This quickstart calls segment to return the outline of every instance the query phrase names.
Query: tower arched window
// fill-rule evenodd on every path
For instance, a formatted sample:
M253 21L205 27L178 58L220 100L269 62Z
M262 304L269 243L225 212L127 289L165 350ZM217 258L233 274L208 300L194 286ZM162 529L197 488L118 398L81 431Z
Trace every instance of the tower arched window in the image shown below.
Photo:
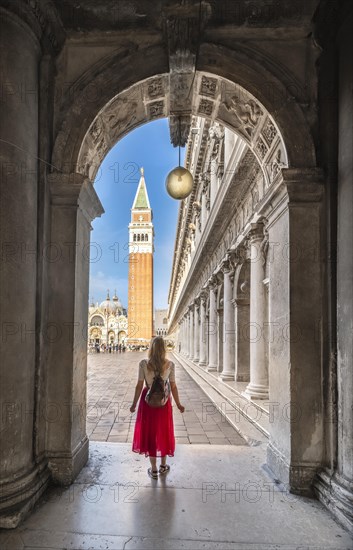
M141 241L144 241L144 234L142 234L141 237Z
M145 241L148 241L148 234L145 234Z
M140 234L138 234L137 237L137 241L140 241Z
M133 236L133 240L135 243L136 239L136 234L134 234Z

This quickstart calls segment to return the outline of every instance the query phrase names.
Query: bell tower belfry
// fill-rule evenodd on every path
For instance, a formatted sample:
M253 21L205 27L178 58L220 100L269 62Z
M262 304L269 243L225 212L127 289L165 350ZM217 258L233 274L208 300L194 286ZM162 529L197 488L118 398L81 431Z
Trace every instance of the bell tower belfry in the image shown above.
M129 225L129 263L128 286L128 323L129 327L128 344L141 345L148 344L153 334L153 258L154 246L153 241L154 233L152 220L153 216L149 201L143 167L140 171L141 175L137 190L131 210L131 221Z

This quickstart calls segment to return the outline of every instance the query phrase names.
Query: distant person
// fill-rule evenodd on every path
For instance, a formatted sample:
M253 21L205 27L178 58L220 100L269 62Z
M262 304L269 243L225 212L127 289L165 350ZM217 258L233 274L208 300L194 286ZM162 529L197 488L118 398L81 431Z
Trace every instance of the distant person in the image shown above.
M166 359L166 350L164 341L162 337L154 337L151 342L148 353L148 360L144 359L139 363L138 380L132 405L130 409L131 414L135 411L137 403L140 397L135 426L132 447L132 451L149 457L151 465L147 472L152 479L158 479L158 472L161 476L170 470L170 466L166 462L167 456L174 456L175 442L171 395L169 396L165 404L159 407L153 407L146 402L145 398L156 374L160 373L163 381L169 380L170 389L177 407L183 413L185 409L180 403L177 386L175 380L175 367L174 363ZM157 470L157 457L161 458L160 470Z

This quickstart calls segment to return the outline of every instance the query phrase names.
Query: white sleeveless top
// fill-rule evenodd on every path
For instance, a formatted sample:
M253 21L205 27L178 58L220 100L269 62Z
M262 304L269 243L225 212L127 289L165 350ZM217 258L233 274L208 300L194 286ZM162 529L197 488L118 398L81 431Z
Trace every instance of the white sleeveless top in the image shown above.
M148 360L144 359L139 362L138 380L145 380L147 386L150 388L152 384L155 375L154 371L147 368L147 361ZM169 376L169 382L175 382L175 366L172 361L168 361L168 365L161 376L162 376L163 380L167 380Z

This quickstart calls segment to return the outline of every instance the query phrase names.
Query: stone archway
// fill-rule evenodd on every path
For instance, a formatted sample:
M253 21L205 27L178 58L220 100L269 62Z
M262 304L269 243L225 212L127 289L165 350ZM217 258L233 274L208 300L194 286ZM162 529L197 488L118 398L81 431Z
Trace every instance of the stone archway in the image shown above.
M276 76L242 52L234 52L207 44L200 53L198 68L194 75L186 119L192 116L201 116L212 122L220 122L240 136L260 166L263 174L265 195L276 195L279 187L283 187L285 200L318 201L321 195L318 174L315 169L315 152L309 126L296 103L289 103L286 85ZM95 67L92 75L86 74L80 86L76 84L76 95L71 105L65 104L53 151L52 162L56 169L50 176L54 188L63 178L74 182L80 195L95 197L92 184L100 164L111 147L128 132L142 124L168 115L171 120L171 139L175 130L173 123L174 112L170 111L170 96L173 90L170 74L163 70L163 63L158 64L160 50L152 48L146 52L147 59L153 59L149 66L145 63L144 70L149 67L150 75L136 73L131 81L131 67L139 64L138 55L134 54L107 62L98 75ZM274 451L269 460L273 469L281 472L282 478L288 480L291 474L287 467L287 458L278 458L278 449L274 445ZM104 81L110 81L112 86L103 89L96 102L85 103L84 98L87 94L87 88L93 81L98 88ZM275 202L268 201L267 218L276 217ZM279 240L278 232L284 231L277 226L271 237ZM119 81L114 70L118 62L120 67ZM219 365L223 363L222 350L218 349ZM70 173L62 176L59 171L66 171L68 166ZM290 442L292 435L286 430L286 436ZM317 246L317 232L312 236ZM220 303L218 309L221 316L223 310ZM292 450L290 444L287 451L291 456ZM272 86L261 86L264 81ZM284 426L278 425L279 434ZM288 219L288 229L293 223ZM124 82L124 75L129 78Z
M273 195L268 218L272 215L272 237L276 240L281 222L283 239L291 235L304 225L309 228L310 206L320 199L318 175L315 169L315 154L310 125L297 102L292 101L287 86L293 82L283 67L241 45L235 50L207 42L200 44L195 70L179 105L170 105L177 81L163 43L157 40L152 47L118 46L99 63L93 63L51 107L37 104L33 98L29 109L24 102L16 109L8 110L13 141L26 148L30 156L28 177L25 182L13 176L13 188L26 206L17 200L11 206L11 220L21 220L30 249L43 249L47 243L55 243L50 252L58 255L48 263L41 259L36 262L37 280L33 265L5 266L7 280L17 280L21 292L13 293L13 303L6 301L4 313L11 320L15 311L21 311L27 327L36 327L38 336L45 325L57 327L62 337L55 339L38 337L26 340L20 359L32 381L20 395L34 413L25 430L17 430L18 455L9 468L9 476L25 471L21 482L28 499L37 498L49 479L64 484L71 483L88 458L88 440L85 432L88 283L90 224L93 218L102 214L103 209L92 185L95 169L109 149L128 132L139 125L163 116L170 116L172 139L175 132L175 117L181 116L186 129L192 115L201 115L208 120L219 121L242 136L261 166L267 186L268 197ZM38 74L43 72L51 87L60 88L67 77L60 60L44 59L37 34L41 35L40 27L19 22L14 14L6 14L5 47L12 48L16 63L7 67L9 80L15 82L18 74L23 73L27 83L38 82ZM278 465L270 463L285 482L301 462L302 450L294 457L292 447L293 433L288 432L288 425L283 422L275 426L272 436L273 455L278 457ZM6 482L6 506L15 506L24 499L12 479ZM60 403L61 415L56 423L48 422L41 412L47 403ZM10 347L5 359L10 373L18 376L19 358L12 355ZM287 398L292 399L292 389L296 383L296 366L285 379ZM283 201L306 206L287 210L280 223L276 217ZM19 167L25 157L19 148L6 156ZM312 285L302 285L301 274L294 271L294 283L311 295ZM279 317L283 307L290 318L292 308L287 302L273 309ZM316 243L319 219L316 215L317 228L308 237L308 244ZM37 160L46 150L47 163L38 169ZM288 363L293 364L292 347L285 350ZM317 365L316 349L307 360ZM274 350L277 354L274 361L280 370L279 357L283 350ZM317 457L307 456L305 462L316 465ZM18 230L16 242L23 242L23 234ZM127 118L126 105L131 107L132 116ZM9 376L9 387L18 387ZM98 91L93 97L89 92L93 88ZM22 55L22 49L29 53L25 59ZM12 442L6 442L5 454ZM306 402L314 397L305 394ZM5 234L10 242L14 235ZM39 295L38 304L32 296ZM296 438L301 433L298 424ZM315 271L313 281L319 277Z
M255 61L246 49L236 52L205 43L200 52L197 70L192 81L187 113L179 111L185 129L192 116L201 116L209 121L221 123L240 136L260 166L263 174L265 203L263 214L268 220L270 230L269 239L280 244L290 243L303 225L311 232L306 232L308 248L319 247L321 186L320 173L315 167L315 150L309 125L297 103L289 101L285 71L279 68L276 75L266 68L266 62ZM50 176L54 192L70 193L76 188L78 204L86 202L86 210L91 218L102 212L92 184L100 164L111 147L128 132L140 125L169 115L172 141L175 130L175 111L171 111L170 97L175 91L170 75L166 72L159 48L154 47L143 53L147 61L141 69L141 59L138 53L109 60L98 74L96 69L78 84L72 104L63 103L51 162L56 169ZM280 417L272 429L268 463L282 480L292 484L295 490L305 490L321 457L322 449L316 449L303 463L301 447L293 444L293 435L300 439L300 425L288 428L287 420ZM303 286L303 274L287 261L284 270L280 259L271 268L288 290L280 306L275 295L269 298L274 318L282 320L285 310L289 325L297 322L301 315L293 306L291 295ZM313 343L308 331L305 337L304 350L297 355L298 366L304 356L311 359L314 366L311 370L312 384L310 395L303 403L303 410L307 410L312 401L320 401L320 389L314 390L319 371L320 353L318 343ZM312 266L313 278L305 278L308 295L315 302L311 317L313 324L320 315L320 267ZM298 380L293 377L294 368L286 381L285 393L276 383L272 382L272 398L281 401L283 394L296 407L294 400ZM282 367L283 350L272 347L272 376L277 377ZM88 104L84 100L88 87L93 82L101 91L96 100ZM297 353L294 344L288 342L286 353L288 358ZM323 428L311 415L312 429L317 431ZM132 80L131 70L134 66L139 67ZM90 237L86 228L83 241L88 242ZM110 80L111 86L103 88L102 83ZM119 80L114 70L119 63ZM85 433L81 431L81 443L85 439ZM83 228L77 226L76 231L81 233ZM217 310L222 314L220 302ZM313 436L309 429L308 440ZM73 365L69 359L68 370ZM306 261L311 262L305 251Z

